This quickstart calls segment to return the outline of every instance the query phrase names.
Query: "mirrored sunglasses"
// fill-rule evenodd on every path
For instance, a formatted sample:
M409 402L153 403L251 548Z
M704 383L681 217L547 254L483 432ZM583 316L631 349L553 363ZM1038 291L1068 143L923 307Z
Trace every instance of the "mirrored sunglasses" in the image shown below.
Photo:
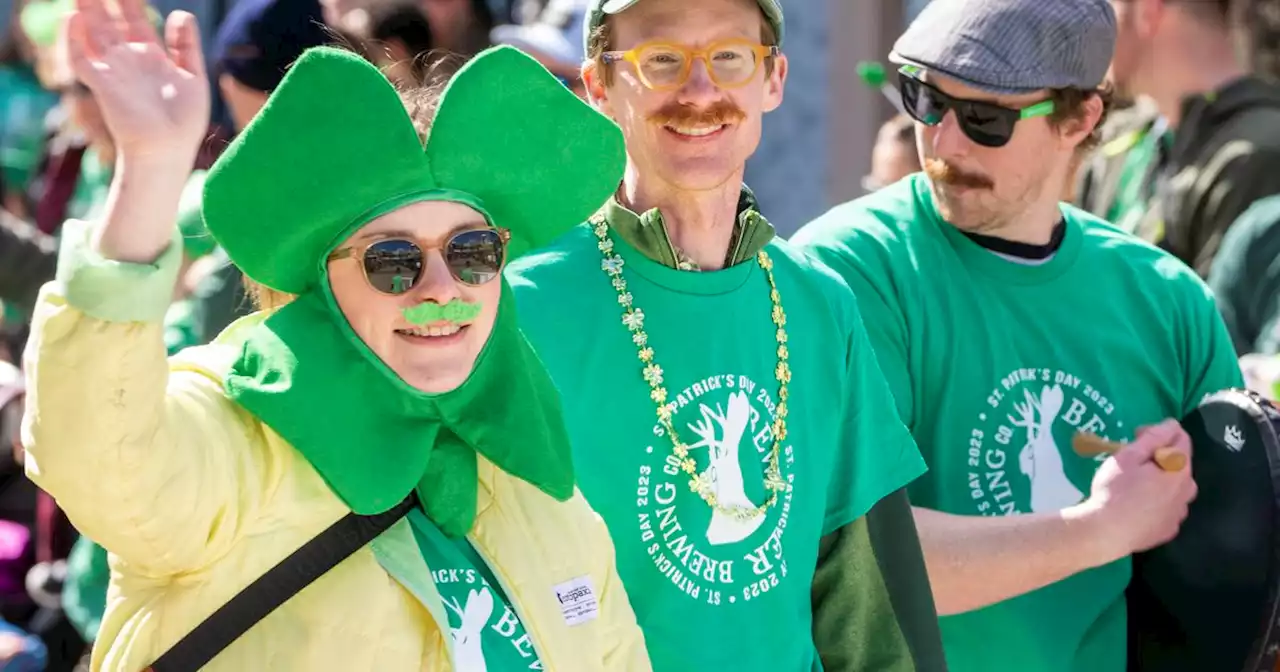
M370 285L378 292L390 295L400 295L411 291L421 280L427 265L426 250L434 249L407 238L388 238L375 241L360 249L353 247L340 248L330 255L330 260L354 257L361 259L363 271ZM452 235L439 248L452 277L465 285L476 286L488 283L499 275L504 265L509 232L502 229L485 228L461 231Z

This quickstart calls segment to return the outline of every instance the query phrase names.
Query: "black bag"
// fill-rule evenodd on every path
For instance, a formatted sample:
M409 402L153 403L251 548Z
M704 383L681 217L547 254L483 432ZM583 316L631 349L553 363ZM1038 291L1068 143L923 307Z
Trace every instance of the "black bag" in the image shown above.
M1180 422L1192 441L1192 468L1199 492L1177 537L1169 543L1133 557L1134 576L1127 591L1129 634L1129 670L1136 672L1275 672L1280 643L1277 606L1280 595L1280 454L1280 413L1269 401L1250 391L1231 389L1207 397L1198 408Z
M191 631L150 666L149 672L195 672L261 620L300 591L370 542L406 515L419 502L413 493L390 511L370 516L349 513L287 557L248 586Z

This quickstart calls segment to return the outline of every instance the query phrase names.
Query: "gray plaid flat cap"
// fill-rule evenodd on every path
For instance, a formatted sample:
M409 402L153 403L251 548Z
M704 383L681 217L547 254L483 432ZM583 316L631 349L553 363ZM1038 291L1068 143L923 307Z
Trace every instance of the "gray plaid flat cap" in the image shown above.
M1015 95L1047 88L1095 88L1103 82L1113 54L1116 37L1116 19L1108 0L932 0L895 44L889 58L894 63L918 66L995 94Z

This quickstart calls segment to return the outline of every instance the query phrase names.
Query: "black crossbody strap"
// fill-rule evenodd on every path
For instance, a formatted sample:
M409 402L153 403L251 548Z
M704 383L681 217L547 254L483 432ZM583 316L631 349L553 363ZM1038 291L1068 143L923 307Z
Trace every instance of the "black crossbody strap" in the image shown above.
M389 512L368 516L350 513L299 548L248 586L197 626L158 659L149 669L153 672L196 672L256 624L303 589L370 542L406 515L418 502L413 493Z

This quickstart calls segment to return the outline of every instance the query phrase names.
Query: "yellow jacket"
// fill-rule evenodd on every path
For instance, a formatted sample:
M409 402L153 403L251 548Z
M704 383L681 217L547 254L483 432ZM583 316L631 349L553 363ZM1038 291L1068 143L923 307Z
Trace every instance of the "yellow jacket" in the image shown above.
M24 426L27 475L59 501L77 528L110 551L112 577L92 670L139 672L242 588L350 511L295 449L223 394L222 374L237 354L233 324L219 341L166 360L160 323L176 273L176 244L153 267L106 262L87 253L84 230L77 223L66 231L59 278L42 290L27 351L28 413ZM614 564L614 551L605 526L580 495L563 504L480 458L477 515L470 539L490 566L523 622L545 669L559 671L650 670L644 642ZM215 671L368 671L452 670L452 642L443 605L407 520L402 520L251 629L204 669ZM552 587L588 576L600 605L597 619L568 626Z

